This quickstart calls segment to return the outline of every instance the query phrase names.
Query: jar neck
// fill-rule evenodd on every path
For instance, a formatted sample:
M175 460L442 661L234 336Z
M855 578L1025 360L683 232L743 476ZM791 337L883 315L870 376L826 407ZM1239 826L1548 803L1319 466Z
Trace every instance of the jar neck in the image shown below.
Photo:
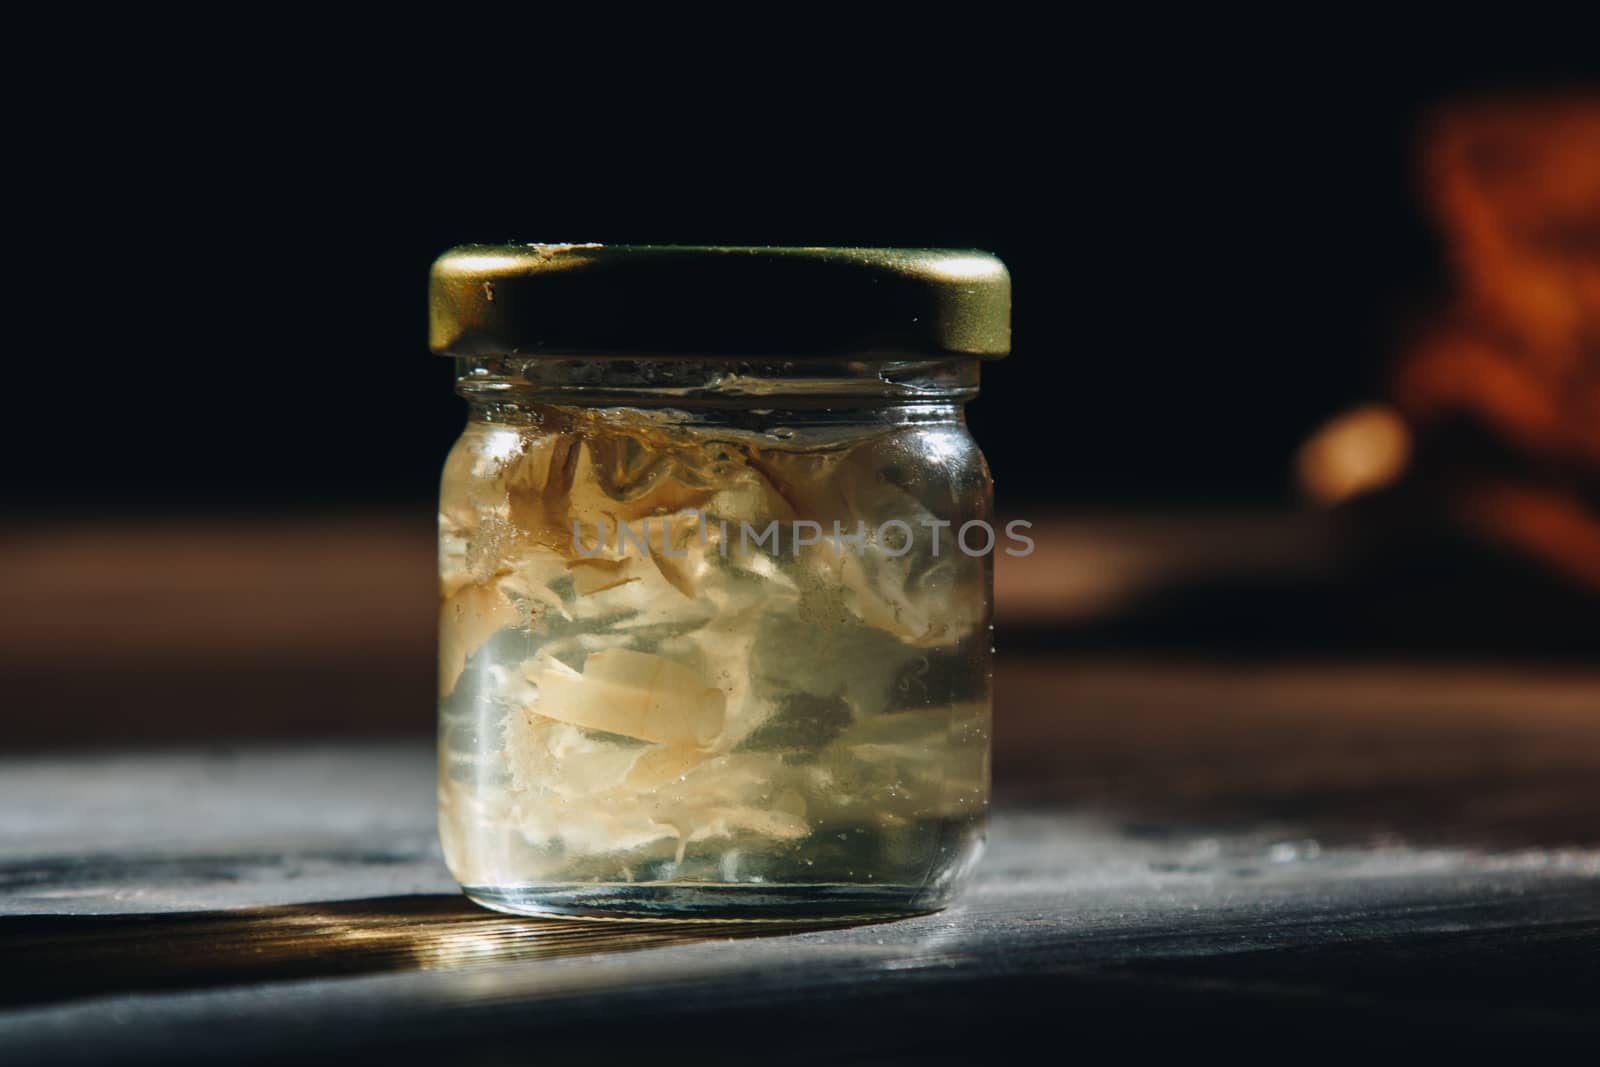
M534 405L807 412L895 409L941 411L960 416L960 406L976 395L980 383L977 359L851 361L843 360L743 361L718 360L585 358L579 359L499 357L457 359L457 391L478 411Z

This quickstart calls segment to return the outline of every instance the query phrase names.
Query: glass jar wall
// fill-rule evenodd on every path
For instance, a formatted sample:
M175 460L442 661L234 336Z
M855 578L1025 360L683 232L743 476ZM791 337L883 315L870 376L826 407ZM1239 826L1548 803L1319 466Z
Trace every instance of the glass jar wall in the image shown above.
M461 389L471 402L471 421L447 461L441 499L441 828L449 866L475 900L507 910L654 914L927 910L944 904L978 852L988 798L991 561L979 523L990 518L990 479L960 409L976 387L976 362L784 365L498 360L462 362Z

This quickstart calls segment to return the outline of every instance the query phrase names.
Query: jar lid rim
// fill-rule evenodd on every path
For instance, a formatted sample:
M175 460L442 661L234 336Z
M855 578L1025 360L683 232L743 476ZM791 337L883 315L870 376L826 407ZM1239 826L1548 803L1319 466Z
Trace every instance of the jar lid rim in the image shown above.
M430 348L448 356L723 358L958 357L995 359L1010 350L1010 277L999 257L978 250L895 248L557 244L460 245L443 253L432 265L429 281Z

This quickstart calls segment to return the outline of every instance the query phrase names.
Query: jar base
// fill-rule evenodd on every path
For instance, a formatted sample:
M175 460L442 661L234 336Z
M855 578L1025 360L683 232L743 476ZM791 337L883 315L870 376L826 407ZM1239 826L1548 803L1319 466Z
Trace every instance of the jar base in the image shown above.
M550 918L697 921L757 921L776 922L812 919L861 919L892 918L941 911L954 897L948 886L924 887L887 885L819 884L769 884L649 883L579 884L550 883L499 887L464 886L465 895L479 905L504 913Z

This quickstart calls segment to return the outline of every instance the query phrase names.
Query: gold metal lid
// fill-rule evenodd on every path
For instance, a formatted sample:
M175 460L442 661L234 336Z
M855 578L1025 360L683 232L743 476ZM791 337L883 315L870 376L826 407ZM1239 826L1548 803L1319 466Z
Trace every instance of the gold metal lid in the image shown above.
M1010 349L1010 278L1002 261L981 251L863 248L551 245L547 244L454 247L435 260L430 275L430 346L435 353L452 356L816 357L855 358L1003 357Z

